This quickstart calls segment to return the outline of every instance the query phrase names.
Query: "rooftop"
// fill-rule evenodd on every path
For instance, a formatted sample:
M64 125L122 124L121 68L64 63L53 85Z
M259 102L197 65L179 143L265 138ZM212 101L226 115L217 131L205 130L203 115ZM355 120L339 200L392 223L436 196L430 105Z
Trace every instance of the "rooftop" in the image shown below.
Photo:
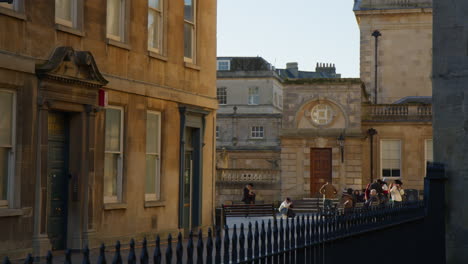
M355 2L353 10L356 11L374 10L397 9L403 9L426 8L432 8L432 0L355 0Z

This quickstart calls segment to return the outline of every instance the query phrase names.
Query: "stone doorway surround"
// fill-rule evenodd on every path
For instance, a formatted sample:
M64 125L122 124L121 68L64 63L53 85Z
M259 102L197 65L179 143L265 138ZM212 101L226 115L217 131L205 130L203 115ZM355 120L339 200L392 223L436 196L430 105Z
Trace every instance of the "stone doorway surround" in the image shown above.
M69 194L68 231L67 248L77 249L87 243L89 233L93 231L93 197L95 142L95 115L99 111L98 100L99 89L108 83L103 77L99 71L91 53L84 51L76 51L70 47L57 47L53 52L50 58L43 64L36 66L36 74L38 78L38 87L37 94L38 102L36 132L37 144L36 163L36 176L34 217L33 255L44 255L51 245L47 235L47 213L50 209L47 203L47 196L50 191L47 185L48 137L48 121L49 111L66 112L70 117L71 138L70 143L70 152L73 156L69 165L70 176Z

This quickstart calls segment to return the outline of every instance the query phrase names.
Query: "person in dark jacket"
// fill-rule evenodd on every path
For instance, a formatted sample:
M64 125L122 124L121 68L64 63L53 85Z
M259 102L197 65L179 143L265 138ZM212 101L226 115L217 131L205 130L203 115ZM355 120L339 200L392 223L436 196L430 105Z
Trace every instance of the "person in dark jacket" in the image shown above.
M379 206L380 204L380 200L378 196L377 191L375 189L371 189L370 194L370 195L369 199L365 202L364 207L368 208L370 207Z
M256 194L253 191L253 185L254 184L250 183L246 185L243 190L243 194L242 201L246 204L255 204L255 198Z

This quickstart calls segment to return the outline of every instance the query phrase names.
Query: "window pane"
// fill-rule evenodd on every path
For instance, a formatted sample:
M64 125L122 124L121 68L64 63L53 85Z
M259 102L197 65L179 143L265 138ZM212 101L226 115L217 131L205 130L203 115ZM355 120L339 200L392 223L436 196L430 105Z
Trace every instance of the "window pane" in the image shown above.
M106 151L111 151L120 152L120 144L121 122L121 110L117 109L108 108L107 110L106 108L106 118L105 125L106 123L105 132L106 137L105 139Z
M194 22L194 6L193 4L194 0L184 0L185 5L184 8L184 19L191 22Z
M121 8L122 8L121 4L122 0L108 0L107 3L107 33L116 36L120 36L121 16Z
M188 58L192 58L193 40L193 25L186 23L184 25L184 57Z
M156 193L156 182L159 172L159 162L156 155L146 155L146 180L145 193L148 194L152 194Z
M162 1L158 0L149 0L149 6L153 8L160 9L160 2Z
M150 10L148 16L148 45L150 48L159 49L160 47L160 35L161 35L160 31L161 25L160 27L161 21L161 17L159 13L155 11Z
M106 197L113 196L117 196L117 189L118 167L118 160L119 154L106 153L105 155L104 172L104 196Z
M72 19L71 6L71 1L73 0L55 0L55 16L62 19L69 21L73 20Z
M9 153L9 148L1 148L0 146L0 200L7 200L8 181Z
M160 136L159 119L159 115L151 113L147 113L147 121L146 142L146 148L147 148L146 152L149 153L159 153L159 140Z
M3 92L0 91L0 146L12 146L12 119L13 111L13 93Z

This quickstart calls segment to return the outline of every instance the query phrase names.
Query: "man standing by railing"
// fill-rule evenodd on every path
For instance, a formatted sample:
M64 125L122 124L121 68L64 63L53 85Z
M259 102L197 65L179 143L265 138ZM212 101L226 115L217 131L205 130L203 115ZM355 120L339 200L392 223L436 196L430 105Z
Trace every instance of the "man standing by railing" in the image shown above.
M324 211L328 211L331 210L332 206L332 200L330 200L336 197L337 191L335 187L331 184L328 182L327 182L320 188L319 192L323 195L323 203Z

